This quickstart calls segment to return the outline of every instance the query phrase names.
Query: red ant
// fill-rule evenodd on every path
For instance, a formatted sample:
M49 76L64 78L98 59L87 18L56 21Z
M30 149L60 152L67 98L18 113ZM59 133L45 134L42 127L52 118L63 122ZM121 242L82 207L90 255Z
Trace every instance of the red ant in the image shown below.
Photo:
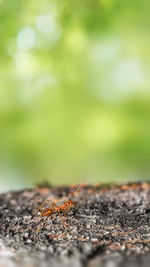
M62 221L63 221L63 219L61 215L61 212L63 212L64 216L66 216L66 212L65 211L69 209L71 207L75 205L75 203L71 200L69 200L65 202L61 205L57 206L55 202L53 200L51 204L49 201L45 200L42 204L38 209L39 211L43 207L45 203L49 206L48 207L44 207L40 215L41 218L42 214L44 216L49 216L49 215L58 213ZM84 186L81 184L79 185L78 186L74 192L70 192L70 193L73 197L78 190L79 192L80 187ZM73 188L76 186L72 186Z
M58 207L54 201L53 201L51 205L47 200L45 201L44 201L40 207L37 209L40 210L45 203L47 203L49 207L44 207L40 215L41 217L41 215L46 216L48 216L52 214L58 213L62 221L63 221L63 219L61 215L61 212L63 212L64 216L66 216L66 212L65 211L69 209L71 207L75 205L75 203L71 200L68 201L63 203L63 204L59 206Z

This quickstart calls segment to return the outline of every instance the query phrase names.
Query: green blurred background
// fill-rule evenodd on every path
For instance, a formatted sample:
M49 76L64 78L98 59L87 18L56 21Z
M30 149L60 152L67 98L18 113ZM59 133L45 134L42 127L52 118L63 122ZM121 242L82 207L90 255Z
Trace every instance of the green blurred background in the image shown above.
M78 183L83 181L90 182L110 182L114 181L121 182L144 179L149 179L150 175L150 30L150 1L146 0L54 0L0 0L0 7L0 191L29 186L47 180L54 184Z

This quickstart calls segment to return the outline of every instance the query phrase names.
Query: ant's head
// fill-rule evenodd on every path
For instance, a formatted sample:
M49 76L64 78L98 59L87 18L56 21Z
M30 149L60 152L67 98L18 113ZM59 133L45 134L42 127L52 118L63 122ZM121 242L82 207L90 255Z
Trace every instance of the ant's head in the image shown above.
M71 200L70 199L67 203L68 206L70 206L74 205L73 201Z

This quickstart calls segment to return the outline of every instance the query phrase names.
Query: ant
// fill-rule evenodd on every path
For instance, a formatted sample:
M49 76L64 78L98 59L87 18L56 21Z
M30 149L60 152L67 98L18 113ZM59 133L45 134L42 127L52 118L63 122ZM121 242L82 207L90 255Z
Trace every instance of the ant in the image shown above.
M67 210L71 207L75 205L75 203L71 200L68 201L63 203L63 204L59 206L58 207L54 201L53 201L51 205L47 200L45 201L44 201L40 207L37 209L40 210L45 203L47 203L49 207L48 209L48 207L44 207L42 211L40 217L41 215L46 216L48 216L52 214L53 213L58 213L60 217L61 219L62 217L60 213L61 212L65 213L64 214L65 217L66 215L65 209L66 210Z
M49 215L58 213L63 223L63 226L66 227L67 225L64 221L61 215L61 212L63 212L64 216L66 216L66 212L65 211L69 209L71 207L75 205L75 203L71 200L68 201L63 203L62 205L58 206L56 204L53 200L51 205L46 199L38 209L39 210L43 207L45 203L50 207L44 207L39 217L39 219L42 215L45 216L49 216ZM58 238L59 235L55 235L57 236L51 236L54 238ZM38 233L40 229L38 227L37 231Z
M75 204L72 200L69 200L60 205L57 205L55 201L52 201L51 203L48 201L46 199L38 209L39 210L40 210L42 209L40 216L39 215L39 219L41 216L50 216L52 214L56 214L58 213L60 217L63 222L64 223L63 219L61 215L61 213L62 211L65 217L66 215L66 210L68 210L72 207L76 205ZM85 186L83 184L79 184L76 188L76 189L74 188L76 187L74 186L70 186L74 189L72 193L71 191L70 194L74 197L77 192L78 190L79 192L80 187L81 187ZM43 207L44 206L46 203L48 206L48 207Z

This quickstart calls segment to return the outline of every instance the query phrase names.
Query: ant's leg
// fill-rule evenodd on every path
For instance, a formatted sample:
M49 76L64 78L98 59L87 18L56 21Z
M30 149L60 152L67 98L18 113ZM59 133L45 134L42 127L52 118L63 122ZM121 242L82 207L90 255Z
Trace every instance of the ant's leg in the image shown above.
M65 223L63 218L62 217L60 213L60 211L58 211L58 213L64 226L66 227L66 223Z
M47 208L45 206L42 210L40 215L39 218L39 220L42 214L43 214L45 209Z
M58 213L62 221L63 221L63 219L60 213L60 211L58 211Z
M66 213L63 209L63 213L66 218Z
M40 214L38 219L40 220L40 218L44 212L44 210L47 208L45 207L44 207L41 212L41 214ZM39 232L40 230L40 228L37 228L36 232ZM42 207L44 205L43 203ZM40 208L41 208L41 207L40 206ZM38 208L38 210L39 210L39 209Z
M46 199L38 209L38 211L42 208L45 203L47 203ZM46 208L44 207L42 210L42 211L39 217L40 218Z
M45 203L49 206L49 203L46 199L38 209L39 211Z
M52 201L52 204L50 204L56 208L58 208L58 207L55 201Z
M67 225L60 213L60 211L58 211L58 213L60 217L64 227L65 227L66 229ZM64 211L63 212L64 214Z

